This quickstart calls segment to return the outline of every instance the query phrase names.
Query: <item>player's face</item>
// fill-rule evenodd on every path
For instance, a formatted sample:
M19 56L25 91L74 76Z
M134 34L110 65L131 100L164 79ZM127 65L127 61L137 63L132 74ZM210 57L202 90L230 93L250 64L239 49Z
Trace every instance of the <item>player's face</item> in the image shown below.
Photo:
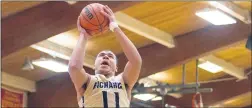
M98 72L100 74L105 74L103 75L112 74L117 71L116 68L117 70L116 63L116 56L110 51L104 51L100 52L97 56L95 63L95 68L96 72Z

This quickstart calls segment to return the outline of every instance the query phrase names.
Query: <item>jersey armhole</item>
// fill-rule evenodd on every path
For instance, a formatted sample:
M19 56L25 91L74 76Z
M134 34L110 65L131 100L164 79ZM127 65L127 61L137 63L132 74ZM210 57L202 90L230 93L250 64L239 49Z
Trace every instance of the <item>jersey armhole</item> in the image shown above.
M126 90L128 90L128 84L125 83L124 85L125 85Z
M90 80L90 75L86 73L84 74L87 74L88 78L86 82L84 84L83 82L82 89L84 89L84 92L87 88L88 84ZM83 64L83 69L86 70L84 68L85 66Z
M88 78L87 80L84 84L83 82L82 88L84 89L85 92L90 81L90 77L92 76L88 75L87 74Z

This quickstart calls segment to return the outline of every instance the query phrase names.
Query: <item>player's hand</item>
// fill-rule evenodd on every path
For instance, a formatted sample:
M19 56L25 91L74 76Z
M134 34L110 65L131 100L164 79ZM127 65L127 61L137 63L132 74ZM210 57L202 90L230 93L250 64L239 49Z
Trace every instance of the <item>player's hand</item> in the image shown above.
M113 22L115 22L116 21L115 16L112 10L111 10L106 4L101 11L101 13L109 19L110 23Z
M80 15L77 20L77 27L81 34L84 35L85 39L90 39L91 37L92 36L88 34L85 29L81 27L80 22Z

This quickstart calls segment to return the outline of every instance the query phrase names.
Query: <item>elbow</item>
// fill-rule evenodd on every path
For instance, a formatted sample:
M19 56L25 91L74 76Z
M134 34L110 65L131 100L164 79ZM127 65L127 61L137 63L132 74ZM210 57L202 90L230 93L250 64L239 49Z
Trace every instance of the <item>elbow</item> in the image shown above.
M69 62L68 67L68 72L78 71L81 70L82 67L78 64L73 62Z
M142 64L142 60L141 55L138 60L138 63L141 64Z
M142 59L140 55L137 59L135 59L136 66L137 65L142 66Z

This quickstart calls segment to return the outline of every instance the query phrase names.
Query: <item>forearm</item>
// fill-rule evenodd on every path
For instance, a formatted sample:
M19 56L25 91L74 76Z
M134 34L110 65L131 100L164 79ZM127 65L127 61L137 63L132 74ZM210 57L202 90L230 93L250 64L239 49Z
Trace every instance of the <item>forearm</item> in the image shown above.
M118 27L114 29L114 31L116 35L116 37L120 44L126 56L130 63L131 62L133 64L138 64L142 62L141 56L140 56L139 52L138 52L136 47L134 45L123 32L123 31Z
M87 41L83 35L85 34L81 34L78 41L76 46L73 51L73 52L69 61L69 68L81 69L83 68L83 64L85 53L85 49L87 42Z

